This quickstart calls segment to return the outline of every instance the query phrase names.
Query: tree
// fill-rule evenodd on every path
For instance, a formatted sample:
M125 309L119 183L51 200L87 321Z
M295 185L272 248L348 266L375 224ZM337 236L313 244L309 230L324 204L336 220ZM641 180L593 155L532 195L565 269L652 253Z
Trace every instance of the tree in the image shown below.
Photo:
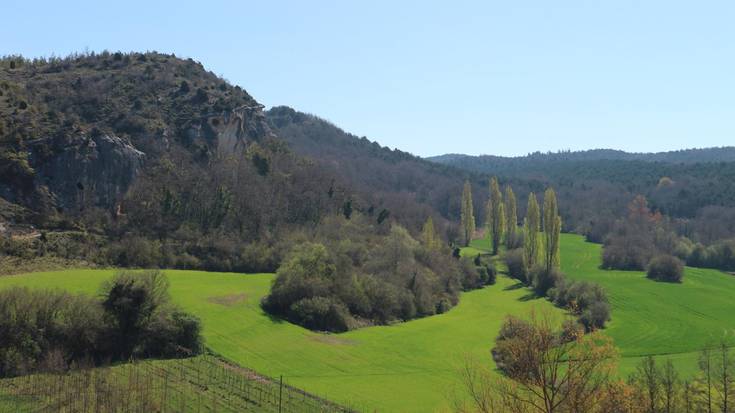
M683 264L679 258L671 255L661 254L651 259L648 265L647 272L647 277L658 281L681 282L684 274Z
M559 250L560 246L561 218L558 213L557 199L553 189L549 188L544 195L544 211L543 209L544 219L543 223L544 231L544 248L543 252L544 256L544 268L547 273L560 266L560 259Z
M472 198L472 191L470 181L465 181L462 195L461 206L461 223L463 239L462 240L465 246L468 246L473 236L475 228L474 208Z
M701 350L698 361L698 365L701 373L702 373L701 380L702 382L704 403L705 403L707 407L706 409L707 413L712 413L712 398L713 376L713 367L712 350L706 347Z
M664 404L664 411L667 413L673 413L678 411L676 402L677 392L679 384L678 374L673 365L672 361L668 359L665 364L661 376L661 383L663 388Z
M493 255L497 255L503 235L505 227L504 223L505 219L503 200L501 191L496 177L492 177L490 181L490 193L486 210L486 226L490 236L492 253Z
M588 412L597 410L597 403L606 389L615 368L616 351L610 339L597 333L587 334L575 334L570 338L554 327L548 315L537 316L532 314L529 321L508 316L502 327L492 355L503 363L498 363L508 379L501 379L494 391L503 405L513 411L550 413L566 411L577 412Z
M644 393L647 404L647 413L656 413L660 394L661 379L659 370L653 357L649 355L636 367L635 380Z
M433 221L431 216L427 218L422 230L422 234L421 238L427 248L431 250L438 250L441 246L441 241L439 237L436 232Z
M518 226L517 209L517 205L516 198L511 186L507 184L505 194L506 201L505 202L506 207L505 210L505 218L506 228L505 232L506 236L506 245L507 249L511 249L516 248L518 241L518 237L517 230Z
M540 253L540 240L539 236L540 228L540 215L539 206L534 193L529 194L526 218L524 220L524 261L527 272L537 265Z
M731 412L730 397L733 393L733 387L735 384L733 374L733 360L729 355L729 345L724 339L720 341L717 351L718 353L713 366L714 374L715 388L719 398L721 412L727 413Z
M168 290L169 282L165 275L157 269L140 273L130 272L121 272L116 274L112 280L103 284L102 289L102 307L109 322L113 327L114 342L120 359L124 359L132 355L136 347L143 337L145 331L160 308L164 306L169 301Z

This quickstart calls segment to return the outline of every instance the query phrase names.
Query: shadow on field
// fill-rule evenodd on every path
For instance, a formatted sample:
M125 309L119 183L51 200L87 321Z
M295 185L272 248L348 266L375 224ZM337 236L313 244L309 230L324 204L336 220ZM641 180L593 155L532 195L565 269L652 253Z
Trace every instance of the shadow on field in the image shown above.
M533 292L530 292L525 295L519 298L518 300L524 302L534 300L541 298L540 296Z
M516 283L508 286L504 288L504 291L508 291L515 290L525 287L524 283L518 282Z
M261 314L269 318L270 321L274 323L281 324L286 322L288 321L276 315L267 312L261 308Z

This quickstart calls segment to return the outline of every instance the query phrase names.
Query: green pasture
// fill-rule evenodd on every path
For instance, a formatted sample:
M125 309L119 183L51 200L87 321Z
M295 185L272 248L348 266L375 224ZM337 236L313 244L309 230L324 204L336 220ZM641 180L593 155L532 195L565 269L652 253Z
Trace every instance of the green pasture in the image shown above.
M207 345L214 351L244 366L274 377L282 375L287 383L324 397L365 411L418 412L434 411L448 406L458 385L458 371L466 354L491 363L490 351L503 318L507 314L526 315L531 307L552 308L547 301L532 298L526 289L517 287L514 281L501 276L496 285L462 295L460 304L448 313L389 326L370 327L338 335L319 334L267 316L259 306L260 299L268 292L273 274L250 275L167 270L170 281L173 301L202 318ZM95 294L101 282L113 274L114 270L69 270L0 277L0 288L18 285L40 288L63 288L67 290Z
M506 314L527 315L531 308L548 309L552 306L543 299L538 299L506 277L500 276L496 285L462 294L460 304L448 313L390 326L370 327L342 334L319 334L268 316L258 304L270 287L273 274L241 274L167 270L173 301L202 318L208 348L226 358L270 376L282 375L287 383L327 398L363 410L415 412L433 411L447 407L458 387L458 370L466 354L492 363L489 353L502 320ZM672 359L683 375L696 371L697 350L730 333L735 323L735 277L718 271L687 268L683 284L662 283L646 279L643 272L599 270L601 248L576 235L562 234L562 268L569 278L597 282L604 286L611 301L613 318L605 332L612 337L621 354L620 368L622 375L631 372L642 357L649 354ZM0 277L0 288L19 285L35 288L60 288L96 295L101 282L113 274L114 270L67 270ZM470 256L487 252L488 240L475 240L462 254Z

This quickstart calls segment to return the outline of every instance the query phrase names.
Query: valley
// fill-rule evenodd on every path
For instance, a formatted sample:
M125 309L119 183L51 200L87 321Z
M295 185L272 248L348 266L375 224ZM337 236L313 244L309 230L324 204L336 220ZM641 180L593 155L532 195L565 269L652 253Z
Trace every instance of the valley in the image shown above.
M492 363L489 351L506 314L523 315L531 311L550 310L563 317L563 313L504 275L499 276L497 284L462 294L460 304L447 313L388 326L368 327L342 334L321 334L268 316L260 307L260 300L268 293L273 274L246 274L167 270L173 301L202 319L206 346L214 353L271 377L283 376L288 384L361 411L433 411L448 408L454 392L459 393L457 377L465 355ZM687 278L683 285L660 283L647 279L643 273L599 270L600 245L587 243L578 235L562 234L562 268L570 278L598 282L608 290L613 309L612 320L603 333L612 337L621 354L620 375L631 373L643 355L653 354L660 359L672 359L682 373L692 375L696 368L697 352L711 339L716 339L732 325L735 306L725 292L735 288L735 278L717 271L687 268ZM60 288L95 295L97 285L115 271L82 269L17 275L0 277L0 287ZM465 254L487 253L488 239L475 240Z

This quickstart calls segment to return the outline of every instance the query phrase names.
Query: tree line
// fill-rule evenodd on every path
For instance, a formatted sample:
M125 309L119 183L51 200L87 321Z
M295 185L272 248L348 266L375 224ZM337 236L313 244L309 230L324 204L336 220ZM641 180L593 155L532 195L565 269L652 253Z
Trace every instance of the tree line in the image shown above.
M485 228L493 256L497 255L503 246L505 249L504 258L510 276L533 289L540 296L546 296L555 304L570 311L578 316L581 324L589 331L603 327L610 318L610 307L606 294L602 288L592 283L567 280L560 270L560 237L562 223L555 191L551 187L544 190L543 210L540 206L534 193L530 193L527 198L526 216L520 229L518 225L516 197L511 185L506 185L504 197L496 177L491 177L489 184L489 197L486 203ZM468 245L475 233L475 222L470 205L472 204L470 183L466 182L463 191L461 221L464 245Z

